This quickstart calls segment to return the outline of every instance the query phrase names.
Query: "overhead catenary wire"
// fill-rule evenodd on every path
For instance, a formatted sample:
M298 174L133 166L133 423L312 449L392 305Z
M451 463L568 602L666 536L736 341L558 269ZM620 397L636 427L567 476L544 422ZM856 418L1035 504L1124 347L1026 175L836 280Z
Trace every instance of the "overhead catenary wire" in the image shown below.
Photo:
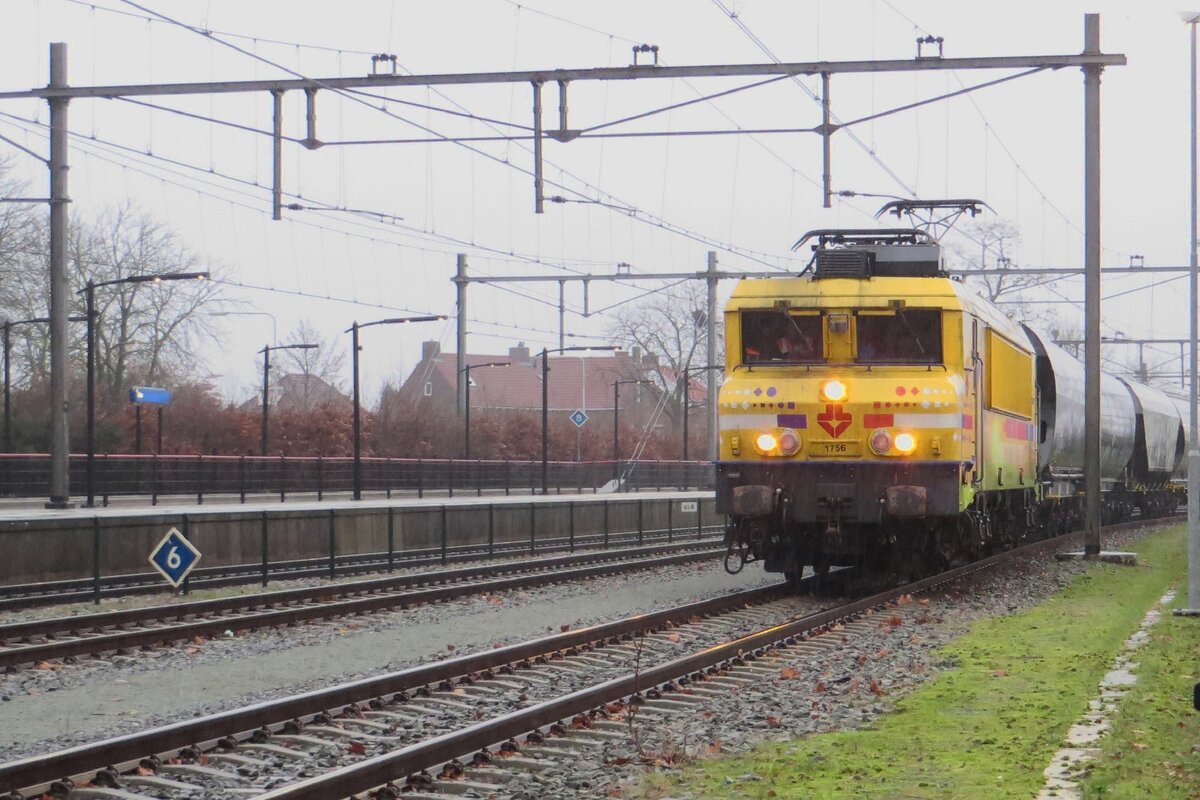
M134 0L119 0L123 3L158 18L162 21L198 35L250 58L265 63L294 77L313 82L318 87L361 104L371 109L440 138L445 138L438 132L422 124L398 115L385 108L379 108L366 100L347 91L328 86L291 68L215 36L210 32L142 5ZM764 266L779 268L775 264L762 260L761 255L777 259L779 255L758 252L716 239L659 218L589 184L567 171L563 171L589 188L609 197L613 202L607 206L619 205L622 210L640 223L653 225L669 232L689 238L709 246L756 261ZM463 147L480 156L532 177L534 171L465 143L458 143ZM546 182L556 188L591 200L584 191L550 181Z
M134 148L77 133L74 146L78 148L85 143L112 147L134 158L148 158L203 173L207 176L215 175L247 186L262 188L252 182L165 157L139 151ZM270 291L315 299L325 299L373 307L420 313L432 313L427 310L407 308L336 296L330 293L321 294L241 283L223 279L223 283L264 291ZM631 297L591 311L588 315L600 315L612 309L652 294L678 285L691 277L640 292ZM500 285L501 290L548 307L558 308L557 300L528 289L522 290L514 289ZM182 184L177 184L184 188L211 196L215 199L264 215L268 212L253 204L240 203L210 192L204 192ZM440 254L451 254L455 251L441 251L393 241L372 238L367 239L376 243ZM492 325L497 325L519 331L530 330L556 335L557 331L533 328L527 325L505 324L473 318L469 321ZM0 112L0 118L15 123L24 123L43 130L46 125L5 112ZM125 169L130 169L162 181L162 177L97 154L89 154ZM430 233L429 235L438 238L450 238L453 243L472 248L487 247L443 235ZM344 230L315 225L294 219L292 222L326 231L346 234ZM230 191L254 199L256 195L222 186L224 191ZM583 309L577 305L568 304L566 309L577 314L582 314ZM547 266L558 266L543 259L537 259L537 263ZM360 214L371 215L379 213L359 210ZM406 226L406 230L421 233L425 232ZM477 269L478 274L485 276L490 274ZM310 211L319 212L323 209L313 207ZM329 206L328 211L342 210ZM361 238L361 234L353 234Z

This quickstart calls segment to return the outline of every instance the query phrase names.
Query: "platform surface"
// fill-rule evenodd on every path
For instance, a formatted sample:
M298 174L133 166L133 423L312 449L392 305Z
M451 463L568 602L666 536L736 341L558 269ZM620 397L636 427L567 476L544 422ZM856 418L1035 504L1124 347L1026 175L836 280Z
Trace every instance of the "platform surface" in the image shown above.
M32 522L122 518L132 519L185 513L201 515L251 514L265 512L296 512L365 510L395 508L423 509L445 507L557 505L570 502L577 503L631 502L638 500L696 500L713 498L713 491L678 490L611 493L531 494L511 495L491 494L448 497L444 495L419 498L414 495L401 496L394 493L391 500L381 495L356 501L348 497L316 501L315 495L299 495L284 502L262 498L249 499L244 503L238 502L237 495L208 499L202 504L180 498L160 499L159 505L150 505L148 496L143 504L124 503L91 508L81 506L71 509L47 509L41 506L42 501L21 500L20 505L0 503L0 524L28 521Z

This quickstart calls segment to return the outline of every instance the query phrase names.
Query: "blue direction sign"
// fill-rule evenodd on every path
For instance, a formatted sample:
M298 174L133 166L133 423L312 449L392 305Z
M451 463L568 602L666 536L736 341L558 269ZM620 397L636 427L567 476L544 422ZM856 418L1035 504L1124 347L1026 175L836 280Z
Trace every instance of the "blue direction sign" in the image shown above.
M587 414L581 409L577 409L570 415L570 419L575 426L581 428L585 425L589 418Z
M160 388L146 387L135 387L130 389L129 394L130 401L134 403L148 405L170 405L172 398L172 394L170 390Z
M201 553L175 528L171 528L150 554L149 561L164 577L172 586L177 588L201 559Z

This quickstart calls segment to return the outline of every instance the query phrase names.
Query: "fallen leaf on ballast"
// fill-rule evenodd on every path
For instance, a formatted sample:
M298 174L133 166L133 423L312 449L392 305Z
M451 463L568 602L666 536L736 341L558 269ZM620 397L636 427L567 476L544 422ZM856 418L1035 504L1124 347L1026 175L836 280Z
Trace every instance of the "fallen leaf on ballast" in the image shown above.
M669 642L677 643L681 641L681 635L678 633L669 633L666 638Z
M769 727L774 728L778 728L782 726L782 722L780 718L769 714L766 718L766 721Z
M358 755L365 754L366 750L365 743L354 741L347 746L347 752Z
M784 680L793 680L800 677L800 671L790 666L786 666L780 670L779 677Z
M876 680L872 679L869 688L871 693L878 696L881 696L885 694L885 692L880 686Z

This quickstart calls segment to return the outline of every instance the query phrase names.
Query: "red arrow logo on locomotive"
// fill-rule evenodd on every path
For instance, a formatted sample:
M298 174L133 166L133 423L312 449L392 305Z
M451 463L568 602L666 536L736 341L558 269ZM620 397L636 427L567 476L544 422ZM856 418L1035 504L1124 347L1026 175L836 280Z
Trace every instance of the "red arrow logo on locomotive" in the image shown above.
M850 426L852 419L852 414L844 413L840 404L828 404L825 411L817 415L818 424L834 438L838 438Z

